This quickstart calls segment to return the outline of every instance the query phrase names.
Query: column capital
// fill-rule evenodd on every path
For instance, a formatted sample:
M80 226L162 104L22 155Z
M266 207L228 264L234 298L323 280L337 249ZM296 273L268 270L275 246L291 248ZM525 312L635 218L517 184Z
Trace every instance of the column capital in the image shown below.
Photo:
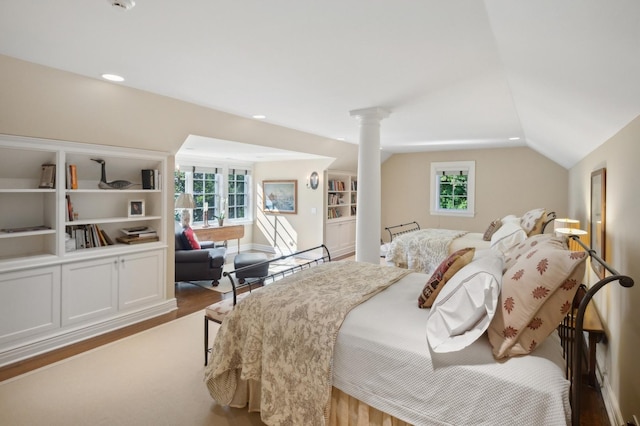
M361 121L368 120L374 120L378 122L390 115L390 111L384 108L378 107L372 107L368 108L360 109L350 111L350 116L355 117Z

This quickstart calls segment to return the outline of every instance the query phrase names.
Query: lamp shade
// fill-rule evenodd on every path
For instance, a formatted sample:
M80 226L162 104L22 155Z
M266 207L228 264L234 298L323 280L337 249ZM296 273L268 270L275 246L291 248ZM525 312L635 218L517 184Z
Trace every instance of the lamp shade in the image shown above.
M184 193L180 194L175 203L175 207L176 209L180 208L185 209L194 209L195 207L195 202L194 198L192 194Z
M580 227L580 221L575 219L565 218L556 218L554 221L554 230L556 230L560 228L579 229Z

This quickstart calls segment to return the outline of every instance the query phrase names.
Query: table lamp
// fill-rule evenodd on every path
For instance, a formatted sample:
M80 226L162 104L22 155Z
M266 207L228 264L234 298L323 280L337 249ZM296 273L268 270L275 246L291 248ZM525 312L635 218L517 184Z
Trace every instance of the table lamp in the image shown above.
M175 203L175 209L183 209L181 213L181 220L182 226L186 228L190 226L191 218L190 210L195 209L195 201L193 195L188 193L180 194Z

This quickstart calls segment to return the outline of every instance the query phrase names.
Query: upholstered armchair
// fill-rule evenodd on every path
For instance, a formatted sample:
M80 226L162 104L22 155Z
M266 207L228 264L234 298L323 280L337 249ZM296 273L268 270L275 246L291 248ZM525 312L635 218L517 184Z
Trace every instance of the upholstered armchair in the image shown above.
M200 249L192 249L191 245L183 232L184 229L180 223L175 222L175 282L184 281L200 281L211 280L212 286L217 286L221 277L226 255L226 248L222 247L215 247L214 242L202 242Z

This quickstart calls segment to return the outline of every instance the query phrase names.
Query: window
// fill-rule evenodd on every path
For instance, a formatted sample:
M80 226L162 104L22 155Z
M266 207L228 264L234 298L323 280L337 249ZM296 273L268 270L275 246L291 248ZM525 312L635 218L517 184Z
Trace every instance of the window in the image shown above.
M213 214L216 218L220 214L219 205L216 201L221 193L219 183L221 179L221 174L198 171L197 168L192 177L193 181L192 192L194 196L196 207L193 211L193 222L203 222L204 212L203 207L205 202L208 203L209 211L213 205L214 208Z
M233 219L246 218L248 211L248 205L249 177L248 170L241 170L231 169L228 175L228 215L229 219Z
M174 182L175 188L174 201L182 192L192 193L197 207L193 211L192 223L203 223L204 202L208 204L209 220L222 216L231 220L250 220L250 210L249 206L250 194L250 171L243 169L229 169L225 167L212 168L208 167L181 166L179 170L174 171ZM180 221L180 211L175 211L175 220ZM224 176L228 177L225 182Z
M436 215L465 216L473 217L475 213L474 205L475 191L475 161L463 161L461 162L445 162L431 163L431 176L432 180L431 193L431 214Z

